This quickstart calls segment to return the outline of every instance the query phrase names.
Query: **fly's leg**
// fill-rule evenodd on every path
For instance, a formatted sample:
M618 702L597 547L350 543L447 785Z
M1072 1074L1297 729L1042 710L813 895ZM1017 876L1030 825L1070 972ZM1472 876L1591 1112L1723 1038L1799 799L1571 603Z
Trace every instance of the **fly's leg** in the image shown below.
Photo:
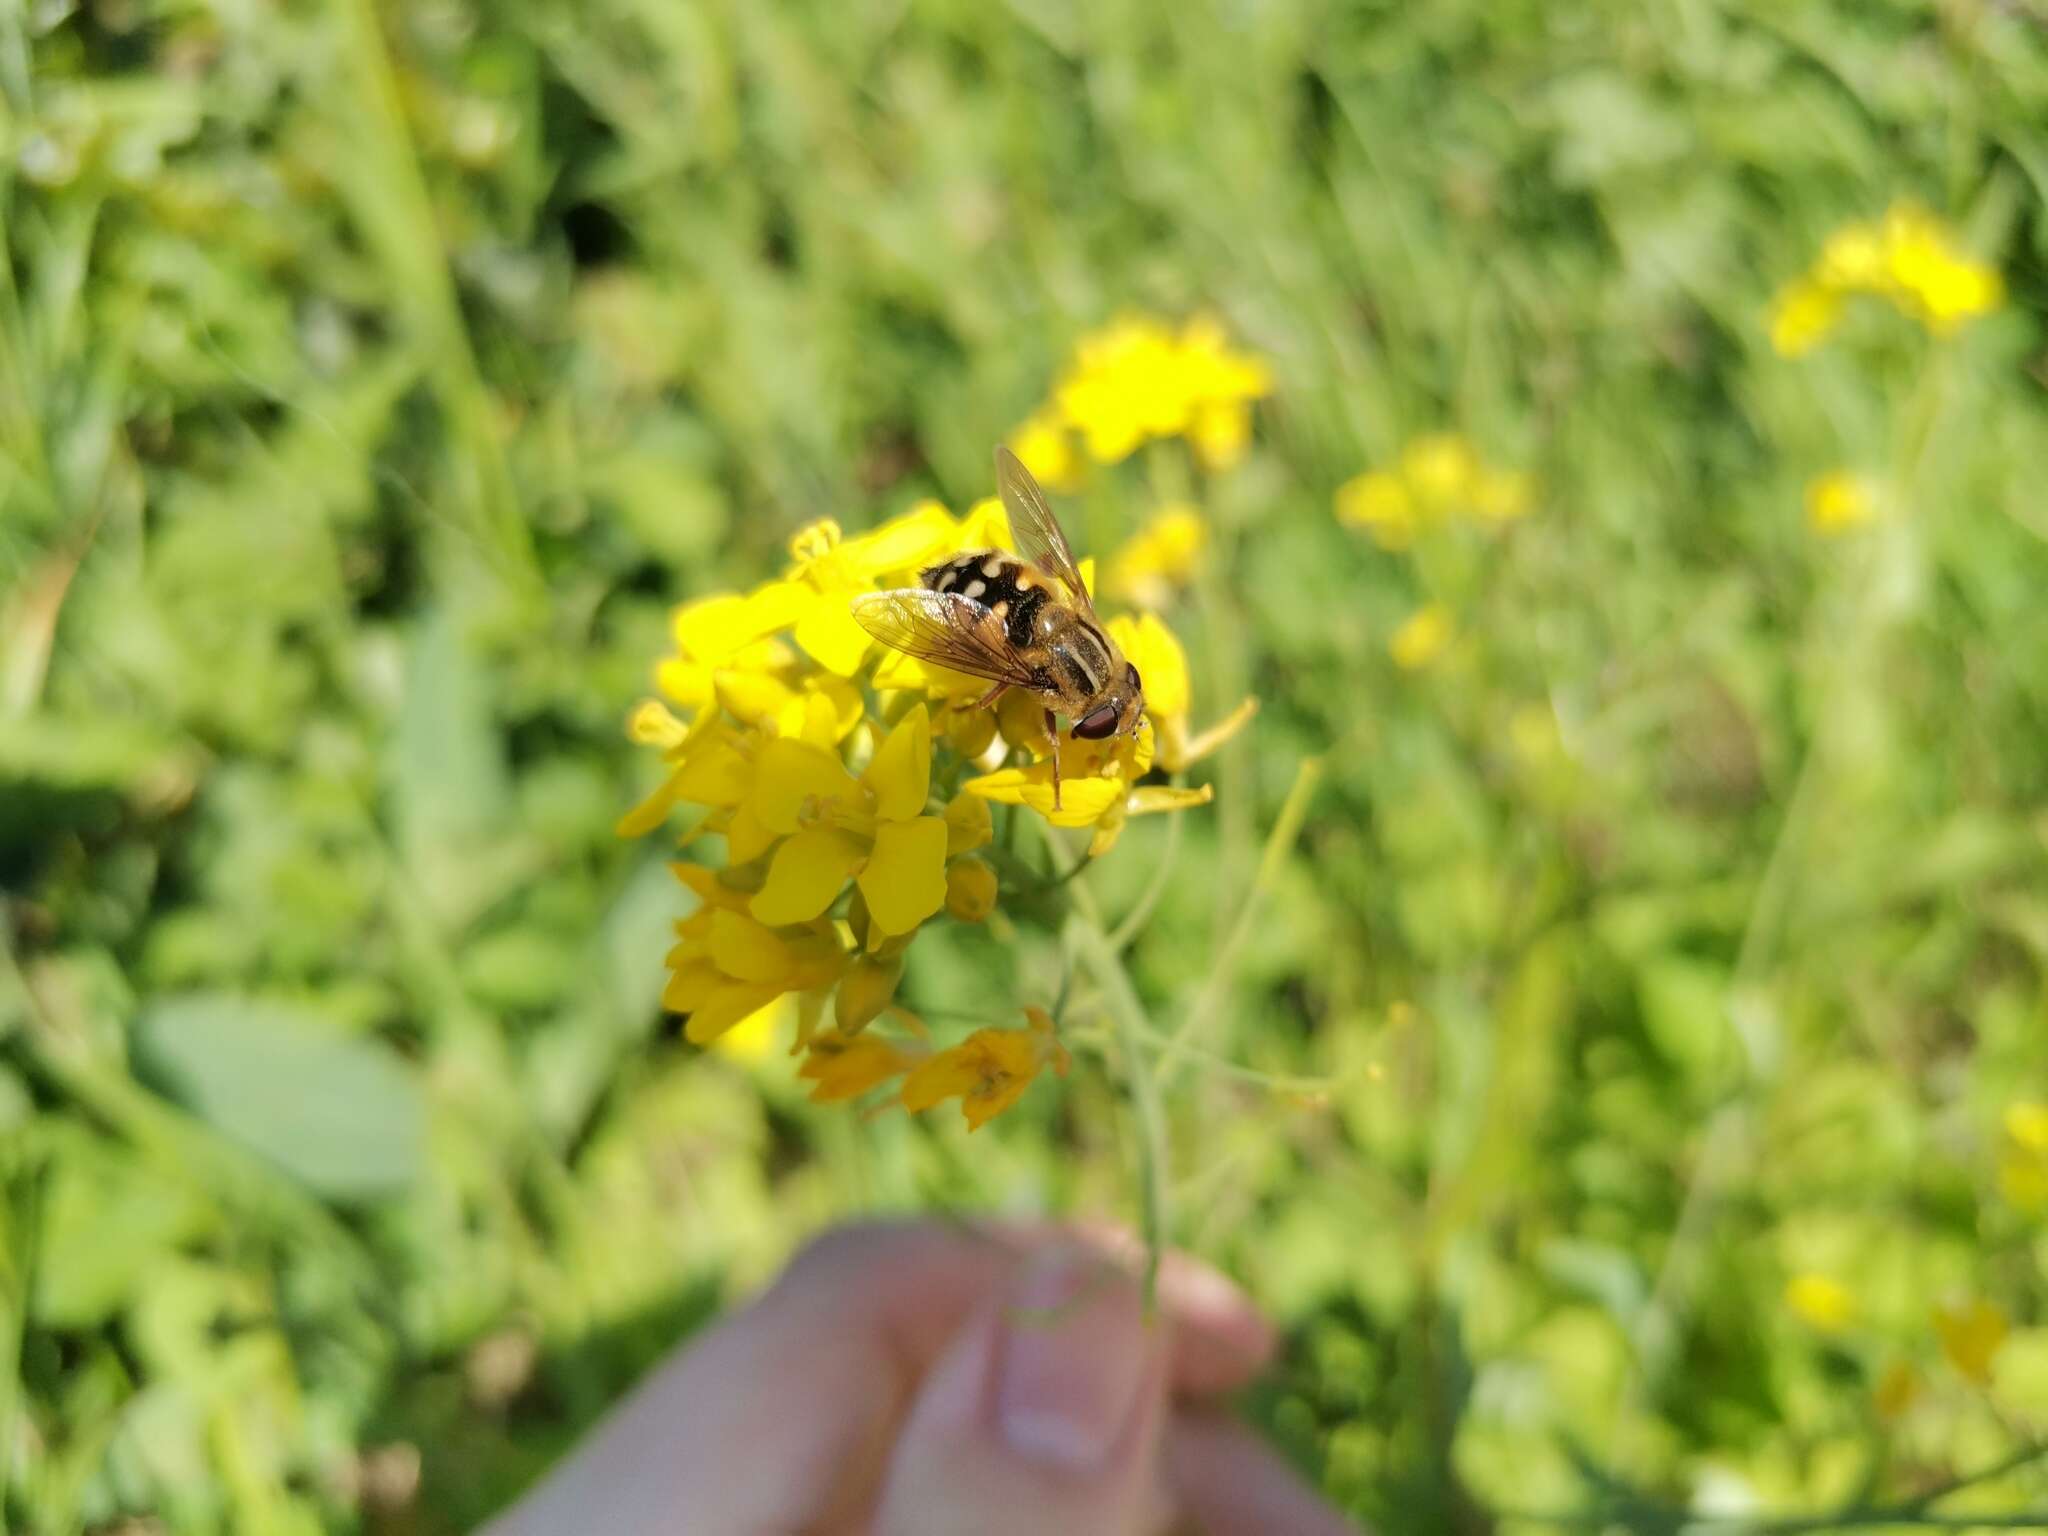
M998 682L983 696L976 703L973 707L979 709L993 706L1004 694L1010 686L1007 682Z
M1059 735L1054 711L1047 709L1044 713L1045 726L1051 741L1051 755L1053 798L1053 807L1057 812L1061 807L1061 776L1059 746Z

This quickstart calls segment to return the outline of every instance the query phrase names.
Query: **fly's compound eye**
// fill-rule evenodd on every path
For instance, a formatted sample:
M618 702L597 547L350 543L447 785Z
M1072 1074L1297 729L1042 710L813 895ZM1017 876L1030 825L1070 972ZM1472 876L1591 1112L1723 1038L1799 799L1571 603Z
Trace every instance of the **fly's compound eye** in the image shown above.
M1094 740L1106 738L1114 733L1119 719L1119 710L1113 705L1104 705L1091 713L1074 725L1072 733L1076 738Z
M1142 690L1142 683L1140 675L1135 666L1127 663L1127 684L1134 695Z

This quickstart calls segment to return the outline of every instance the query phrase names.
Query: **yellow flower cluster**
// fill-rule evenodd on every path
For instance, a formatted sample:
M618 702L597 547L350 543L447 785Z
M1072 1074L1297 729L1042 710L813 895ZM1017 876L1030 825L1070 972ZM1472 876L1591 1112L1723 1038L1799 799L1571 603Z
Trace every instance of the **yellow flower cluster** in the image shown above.
M1211 790L1139 782L1155 765L1175 773L1208 752L1249 717L1248 705L1205 733L1191 731L1189 670L1180 643L1156 616L1114 617L1107 626L1146 680L1149 720L1133 738L1062 743L1063 801L1055 811L1042 704L1014 691L1000 711L975 707L988 684L877 646L849 613L857 594L916 583L918 570L968 550L1013 547L1004 511L990 499L958 519L931 501L858 538L826 520L794 537L788 570L749 594L720 594L678 608L672 622L676 650L655 669L661 695L636 709L628 732L661 752L668 768L657 788L619 822L621 836L656 830L680 803L704 808L690 836L715 833L724 843L723 865L673 864L697 905L677 926L663 1004L687 1018L686 1038L707 1044L794 995L803 1074L820 1100L849 1098L903 1075L899 1102L917 1110L957 1096L973 1125L1008 1106L1043 1066L1065 1064L1047 1019L1022 1030L980 1030L946 1049L933 1049L918 1019L894 1003L907 949L921 925L940 916L980 923L997 907L998 874L977 852L993 841L992 803L1028 806L1056 825L1092 827L1091 853L1107 852L1130 816L1206 803ZM886 1014L904 1039L865 1033Z
M1436 433L1417 438L1407 445L1393 469L1368 471L1345 483L1336 494L1336 516L1345 524L1368 531L1384 549L1403 549L1412 545L1419 533L1461 516L1486 524L1503 524L1524 517L1532 505L1532 486L1526 473L1489 466L1464 438L1454 433Z
M1782 289L1772 304L1769 319L1770 344L1784 357L1797 357L1818 347L1837 325L1847 299L1860 294L1881 297L1936 336L1951 334L1969 319L1997 308L2004 290L1998 271L1961 253L1948 229L1924 209L1904 201L1893 206L1881 220L1853 222L1834 232L1809 270Z
M1175 591L1192 583L1208 545L1208 525L1190 503L1173 502L1162 506L1108 559L1104 587L1109 596L1155 610L1167 605Z
M1176 333L1167 323L1148 316L1127 316L1081 338L1049 401L1013 434L1010 447L1041 482L1057 491L1077 484L1086 459L1106 464L1119 462L1148 440L1185 437L1202 467L1217 472L1241 462L1250 444L1252 402L1272 393L1272 375L1261 359L1232 350L1220 324L1208 316L1191 319Z

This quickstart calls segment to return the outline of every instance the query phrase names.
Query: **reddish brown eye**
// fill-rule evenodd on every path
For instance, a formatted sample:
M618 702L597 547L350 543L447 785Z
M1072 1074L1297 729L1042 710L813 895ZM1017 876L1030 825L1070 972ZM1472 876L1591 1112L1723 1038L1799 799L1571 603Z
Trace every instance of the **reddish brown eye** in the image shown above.
M1073 735L1077 738L1094 740L1108 737L1115 731L1119 713L1115 705L1104 705L1080 720L1073 728Z

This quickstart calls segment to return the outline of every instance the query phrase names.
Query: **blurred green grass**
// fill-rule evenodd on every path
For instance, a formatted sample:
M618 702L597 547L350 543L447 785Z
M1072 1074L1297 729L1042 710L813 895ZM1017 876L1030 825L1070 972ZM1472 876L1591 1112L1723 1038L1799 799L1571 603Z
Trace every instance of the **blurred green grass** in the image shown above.
M1593 1511L1650 1530L1673 1508L1825 1512L1910 1498L2048 1437L2048 1237L2001 1173L2009 1105L2048 1097L2048 512L2044 512L2048 15L2018 4L1356 5L557 3L236 7L106 0L0 13L5 283L0 292L0 1140L0 1524L42 1534L151 1515L169 1530L462 1529L513 1495L662 1350L830 1219L934 1206L1132 1210L1116 1087L1091 1069L977 1136L811 1110L786 1071L682 1047L655 1008L673 890L655 854L610 835L651 769L619 734L680 598L764 576L794 527L985 495L989 448L1040 399L1075 335L1124 309L1218 312L1278 376L1251 461L1205 488L1217 558L1185 612L1203 716L1255 690L1266 710L1217 765L1218 803L1182 828L1177 879L1130 960L1156 1020L1194 1004L1302 758L1325 759L1323 784L1220 994L1225 1070L1181 1071L1171 1093L1179 1238L1239 1273L1289 1330L1287 1363L1252 1408L1345 1505L1391 1532L1538 1528L1512 1511ZM2007 308L1942 344L1873 309L1810 360L1770 352L1762 311L1834 227L1906 196L1942 211L2007 280ZM1454 534L1392 556L1330 517L1335 487L1444 428L1536 477L1537 511L1497 540ZM925 1005L1036 986L1045 950L933 936L907 984ZM1802 486L1841 465L1884 487L1885 516L1835 541L1805 530ZM1101 552L1172 485L1102 475L1073 515ZM1984 1301L2011 1324L1982 1381L1945 1354L1933 1312ZM1427 671L1395 668L1386 638L1422 601L1444 602L1460 637ZM1168 829L1141 823L1091 880L1112 911L1137 896ZM1847 1285L1854 1315L1826 1333L1785 1305L1795 1274ZM2048 1481L2031 1461L1944 1509L2041 1507Z

